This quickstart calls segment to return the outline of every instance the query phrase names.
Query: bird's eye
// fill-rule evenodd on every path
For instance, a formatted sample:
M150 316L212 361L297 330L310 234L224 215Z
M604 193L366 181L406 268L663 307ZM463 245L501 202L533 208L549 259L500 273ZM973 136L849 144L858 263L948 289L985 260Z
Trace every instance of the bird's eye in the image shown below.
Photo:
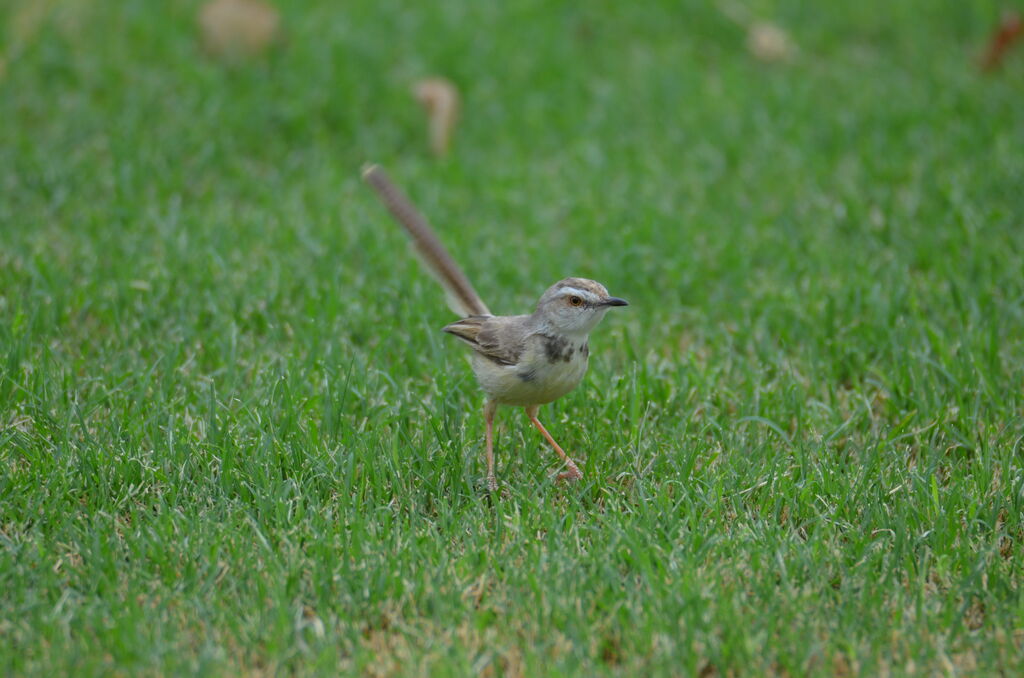
M575 307L579 307L582 306L584 302L582 298L578 296L569 296L569 304Z

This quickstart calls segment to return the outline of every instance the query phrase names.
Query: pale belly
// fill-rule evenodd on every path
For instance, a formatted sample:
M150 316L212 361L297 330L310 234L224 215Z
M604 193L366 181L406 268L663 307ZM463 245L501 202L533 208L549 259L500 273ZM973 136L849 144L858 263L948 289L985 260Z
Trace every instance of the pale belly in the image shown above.
M526 351L519 364L514 366L501 365L476 354L472 355L472 365L480 386L490 398L500 404L516 406L538 405L552 402L573 390L580 382L586 373L588 362L587 352L580 350L573 351L568 359L551 360L541 349Z

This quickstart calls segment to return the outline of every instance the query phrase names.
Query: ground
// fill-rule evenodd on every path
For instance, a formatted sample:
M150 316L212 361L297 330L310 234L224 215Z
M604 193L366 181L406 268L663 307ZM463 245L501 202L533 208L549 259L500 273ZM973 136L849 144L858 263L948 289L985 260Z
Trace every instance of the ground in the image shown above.
M998 2L795 2L500 3L280 2L282 38L264 55L213 56L197 38L197 2L14 0L0 10L0 665L6 675L739 675L1016 674L1024 670L1024 601L1021 594L1024 409L1024 49L989 75L976 62L1004 7ZM500 410L497 452L501 496L485 493L481 403L461 346L438 329L455 318L358 172L366 161L381 162L427 213L494 312L527 313L544 288L567 275L595 278L632 304L608 316L591 338L591 371L579 389L541 411L541 418L586 474L575 487L551 482L556 460L519 410ZM458 85L464 103L448 157L433 158L413 82L440 74ZM782 28L796 50L764 62L747 47L747 27L762 20Z

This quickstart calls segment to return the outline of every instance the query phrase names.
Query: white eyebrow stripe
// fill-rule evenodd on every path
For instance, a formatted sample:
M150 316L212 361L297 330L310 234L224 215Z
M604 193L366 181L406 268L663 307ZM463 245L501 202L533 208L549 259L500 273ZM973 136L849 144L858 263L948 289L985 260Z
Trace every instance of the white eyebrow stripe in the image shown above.
M598 297L591 292L572 287L567 286L559 290L559 296L564 296L575 295L590 299L594 299Z

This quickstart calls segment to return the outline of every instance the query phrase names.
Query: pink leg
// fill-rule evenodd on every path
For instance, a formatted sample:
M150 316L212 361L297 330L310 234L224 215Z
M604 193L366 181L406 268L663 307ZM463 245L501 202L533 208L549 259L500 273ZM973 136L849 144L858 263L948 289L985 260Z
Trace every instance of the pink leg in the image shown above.
M493 401L489 400L485 403L484 411L485 423L486 457L488 470L487 477L487 489L492 492L496 491L498 487L495 474L493 448L493 419L498 405Z
M567 465L567 470L558 474L558 480L575 481L582 478L582 473L573 461L554 440L542 424L537 417L539 406L529 406L524 409L531 422L540 432L547 441L554 449L561 459Z

